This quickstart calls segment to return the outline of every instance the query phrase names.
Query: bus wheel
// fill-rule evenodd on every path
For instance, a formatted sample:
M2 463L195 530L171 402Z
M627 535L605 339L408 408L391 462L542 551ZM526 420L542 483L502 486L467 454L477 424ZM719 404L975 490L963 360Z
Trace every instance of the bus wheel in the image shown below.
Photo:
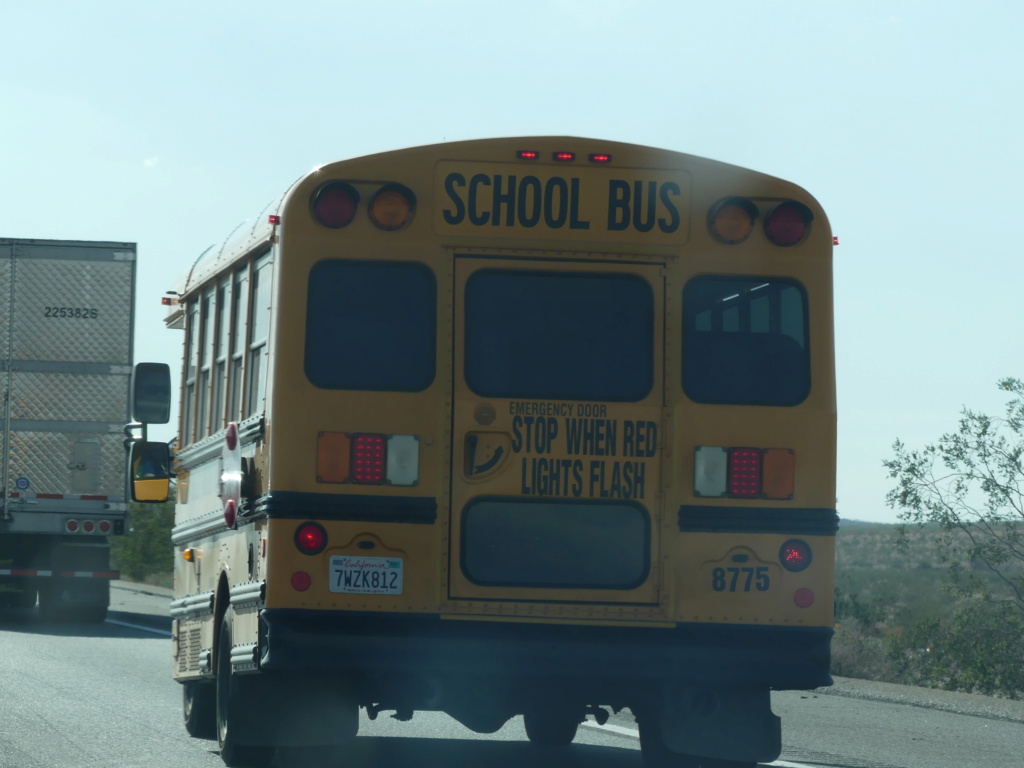
M274 748L267 746L244 745L237 742L230 727L230 714L241 710L243 703L237 693L237 681L231 670L230 656L232 647L232 624L229 612L223 617L217 649L215 696L216 732L222 760L230 768L265 768L269 766L274 756Z
M189 735L196 738L213 740L217 738L216 703L216 686L192 681L183 684L183 711L185 728Z
M656 715L647 715L638 719L642 757L646 768L757 768L757 762L723 760L673 752L664 743Z
M531 743L541 746L562 746L570 744L575 738L580 719L569 710L555 711L538 710L528 710L524 715L524 724L527 737Z

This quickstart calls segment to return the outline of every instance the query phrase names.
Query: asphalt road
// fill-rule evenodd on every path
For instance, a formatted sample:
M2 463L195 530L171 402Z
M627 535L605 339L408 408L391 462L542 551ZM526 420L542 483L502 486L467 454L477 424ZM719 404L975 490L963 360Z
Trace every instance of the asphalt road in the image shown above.
M188 738L181 724L180 688L171 679L167 590L115 584L110 621L90 628L41 623L34 612L0 617L0 768L217 768L222 765L215 743ZM784 692L773 695L773 707L783 720L784 751L778 765L838 768L1010 768L1024 764L1024 703L843 679L826 692ZM362 717L360 736L347 764L352 767L449 768L453 766L509 768L642 768L635 723L627 712L613 717L604 728L588 722L569 748L543 750L528 744L520 720L512 721L496 734L480 737L444 715L419 712L410 723L400 723L383 714L375 722Z

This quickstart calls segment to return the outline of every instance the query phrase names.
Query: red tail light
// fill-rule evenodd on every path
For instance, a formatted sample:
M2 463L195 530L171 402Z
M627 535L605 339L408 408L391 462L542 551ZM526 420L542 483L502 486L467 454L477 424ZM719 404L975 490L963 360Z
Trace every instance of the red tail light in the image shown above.
M312 212L317 221L324 226L331 228L342 228L348 225L355 216L359 200L359 194L352 186L344 182L329 182L318 189L314 194L311 201Z
M769 240L776 245L786 247L798 244L806 236L814 216L808 207L795 201L788 201L778 205L769 211L765 218L764 226L765 232Z
M797 572L805 570L810 564L812 559L812 552L810 546L805 542L799 539L791 539L783 544L780 550L779 558L782 565L786 570L793 572Z
M291 579L292 588L300 592L308 590L311 585L311 578L309 574L305 572L299 571L292 574Z
M79 529L79 525L78 521L74 520L66 520L65 527L66 531L73 533L77 532Z
M309 555L315 555L320 553L326 548L328 537L325 529L317 523L311 522L306 522L299 526L295 534L295 542L298 549L303 553Z
M98 528L100 532L105 534L110 532L112 528L111 522L107 521L102 521L98 523Z
M83 531L87 533L92 533L95 529L95 523L90 520L85 520L82 525Z
M359 434L352 436L351 449L352 472L351 477L354 482L362 484L381 484L385 481L386 469L386 439L384 434Z
M753 448L731 448L728 452L727 483L728 496L736 498L754 498L759 496L761 492L761 450Z

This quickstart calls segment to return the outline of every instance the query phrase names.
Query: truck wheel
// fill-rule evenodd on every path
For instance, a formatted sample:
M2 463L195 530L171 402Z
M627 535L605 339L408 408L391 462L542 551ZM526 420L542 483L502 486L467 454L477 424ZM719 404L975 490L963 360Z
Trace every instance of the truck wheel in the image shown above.
M642 757L646 768L757 768L757 764L753 762L725 760L678 753L672 751L665 745L656 713L648 714L638 718Z
M229 768L265 768L270 765L275 753L274 747L258 745L244 745L237 742L230 727L230 712L242 709L242 703L237 694L237 681L231 670L230 657L232 646L232 624L229 611L223 618L217 648L215 696L215 710L216 732L222 760Z
M217 738L216 703L216 687L211 684L192 681L183 684L183 705L184 725L189 735L195 738L212 740Z
M569 711L555 711L531 710L524 713L524 724L527 737L531 743L541 746L562 746L570 744L575 738L578 727L578 718Z

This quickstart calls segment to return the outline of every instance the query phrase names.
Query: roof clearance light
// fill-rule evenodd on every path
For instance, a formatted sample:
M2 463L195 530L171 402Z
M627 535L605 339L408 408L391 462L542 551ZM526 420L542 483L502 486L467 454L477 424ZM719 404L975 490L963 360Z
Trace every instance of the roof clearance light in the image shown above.
M323 185L312 195L311 206L314 217L323 226L334 229L339 229L349 225L355 216L359 201L359 193L349 183L334 181Z
M517 159L524 160L535 160L539 158L541 154L537 151L531 150L517 150L516 155Z
M727 487L729 496L733 498L755 498L761 495L761 451L754 448L730 448L728 454Z
M747 198L731 197L718 202L709 210L708 219L708 226L713 237L724 244L735 245L743 242L749 237L753 230L754 222L758 215L758 210L754 203Z
M574 152L554 152L553 155L553 160L561 162L569 162L574 161L576 156Z
M295 543L300 552L307 555L316 555L322 552L326 548L328 536L326 531L320 524L313 522L305 522L296 529L295 536Z
M796 201L787 201L775 206L765 215L764 229L768 238L773 244L783 247L789 247L797 244L803 240L809 231L813 218L813 214L807 206Z
M384 434L357 434L352 436L351 469L351 480L356 483L363 484L383 484L387 465L387 444Z
M396 184L390 184L381 188L369 202L368 211L369 216L374 225L385 231L394 231L402 228L413 218L416 206L415 195L406 187Z
M799 572L804 570L811 564L812 558L812 552L810 546L802 540L798 539L792 539L785 542L780 549L779 558L782 565L786 570L793 572Z
M610 163L612 159L612 155L607 153L592 153L588 155L588 159L590 162L604 164Z

